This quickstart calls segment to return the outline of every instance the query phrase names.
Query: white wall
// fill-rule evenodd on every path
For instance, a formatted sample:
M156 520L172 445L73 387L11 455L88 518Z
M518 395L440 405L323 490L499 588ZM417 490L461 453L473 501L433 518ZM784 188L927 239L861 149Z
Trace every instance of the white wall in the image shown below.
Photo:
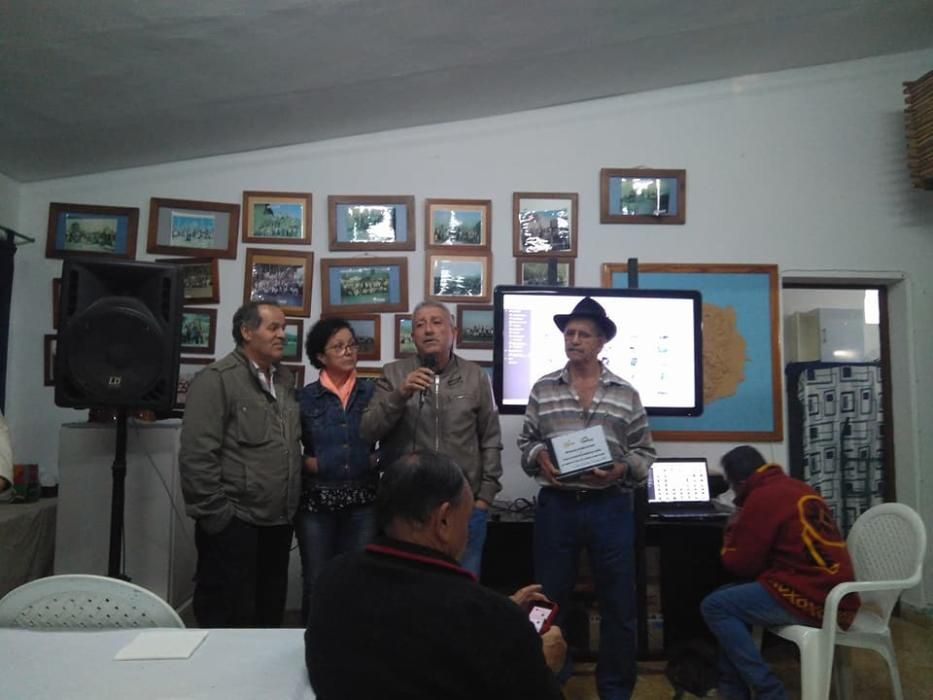
M18 216L21 185L14 180L0 173L0 224L4 225L19 231L18 227Z
M600 264L636 257L645 262L714 262L777 263L787 277L891 280L895 421L899 493L933 523L933 496L927 472L915 467L933 459L933 433L919 428L933 423L931 375L913 370L933 354L933 306L929 273L933 259L933 193L913 191L906 173L902 82L922 76L933 59L933 50L903 55L722 81L471 121L26 185L21 188L19 219L26 232L44 230L50 201L138 206L141 210L139 250L144 251L149 196L240 202L243 190L311 191L314 195L312 248L318 259L327 255L327 194L415 194L419 250L409 255L410 300L423 297L423 199L429 197L491 198L494 282L513 283L511 195L514 191L578 191L580 234L576 284L598 286ZM39 462L47 479L56 476L58 424L83 418L84 413L53 407L52 389L42 387L42 335L51 331L50 279L60 271L60 262L45 259L41 245L21 250L15 279L8 398L15 447L22 460ZM600 225L599 220L599 168L640 166L687 169L687 223L683 226ZM244 253L236 261L221 261L221 298L218 355L230 349L228 320L242 297ZM532 495L533 485L519 470L515 440L521 418L504 416L504 497ZM706 454L714 463L730 445L711 443L670 443L659 446L666 455ZM786 446L782 442L758 445L770 459L786 461ZM391 315L383 316L383 358L392 356ZM919 601L933 602L933 568L926 577L927 591L914 594ZM320 284L314 280L312 318L320 311ZM479 359L490 354L474 351L464 355Z

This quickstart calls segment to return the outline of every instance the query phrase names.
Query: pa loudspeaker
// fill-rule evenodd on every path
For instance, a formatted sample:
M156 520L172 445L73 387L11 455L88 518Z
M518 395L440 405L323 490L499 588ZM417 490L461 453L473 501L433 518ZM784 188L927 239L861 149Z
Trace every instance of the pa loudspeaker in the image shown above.
M172 409L177 387L183 290L179 270L175 265L124 261L94 260L66 260L63 266L60 307L60 320L55 367L55 401L58 406L85 408L105 407L162 410Z

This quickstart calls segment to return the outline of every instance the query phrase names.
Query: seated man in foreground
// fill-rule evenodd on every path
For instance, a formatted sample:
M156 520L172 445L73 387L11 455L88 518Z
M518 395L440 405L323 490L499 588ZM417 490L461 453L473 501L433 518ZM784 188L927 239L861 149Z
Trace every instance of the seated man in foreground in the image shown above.
M560 669L567 649L557 626L538 636L521 604L541 596L536 585L521 590L510 599L480 586L472 575L457 563L466 545L468 525L473 507L473 494L459 467L441 454L407 454L388 468L382 478L377 499L377 520L386 536L359 553L345 554L331 561L317 580L311 602L306 641L306 658L310 681L319 700L347 700L409 698L500 698L538 700L563 697L552 670Z
M707 596L700 605L703 617L720 644L719 697L734 700L756 697L760 700L784 700L787 696L780 680L763 659L752 637L749 625L772 626L794 624L821 626L825 598L836 584L853 580L853 569L845 541L822 497L810 486L785 474L779 465L767 463L758 450L746 445L735 448L722 457L722 467L735 495L736 510L724 532L721 556L724 567L733 575L753 582L723 587ZM858 595L852 594L842 599L837 620L844 629L850 625L859 604Z

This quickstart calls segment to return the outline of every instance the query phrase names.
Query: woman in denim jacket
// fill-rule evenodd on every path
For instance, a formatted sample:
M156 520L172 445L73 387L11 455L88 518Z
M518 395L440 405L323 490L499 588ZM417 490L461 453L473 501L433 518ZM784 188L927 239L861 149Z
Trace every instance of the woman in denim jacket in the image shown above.
M362 414L373 393L372 381L356 378L358 342L347 320L332 318L319 320L308 332L305 347L308 359L320 372L318 380L299 391L304 457L302 499L294 522L302 565L302 615L306 618L313 584L325 563L339 553L363 548L372 541L376 531L374 508L378 477L374 444L361 438L359 428Z

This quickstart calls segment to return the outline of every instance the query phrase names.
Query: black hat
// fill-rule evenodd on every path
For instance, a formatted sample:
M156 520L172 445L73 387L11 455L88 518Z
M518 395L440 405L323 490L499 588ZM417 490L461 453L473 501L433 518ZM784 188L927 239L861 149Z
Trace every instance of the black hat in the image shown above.
M554 316L554 322L562 333L568 322L574 318L585 318L593 321L601 330L607 341L612 339L616 334L617 328L614 322L608 318L605 311L601 305L590 297L584 297L569 314L558 314Z

